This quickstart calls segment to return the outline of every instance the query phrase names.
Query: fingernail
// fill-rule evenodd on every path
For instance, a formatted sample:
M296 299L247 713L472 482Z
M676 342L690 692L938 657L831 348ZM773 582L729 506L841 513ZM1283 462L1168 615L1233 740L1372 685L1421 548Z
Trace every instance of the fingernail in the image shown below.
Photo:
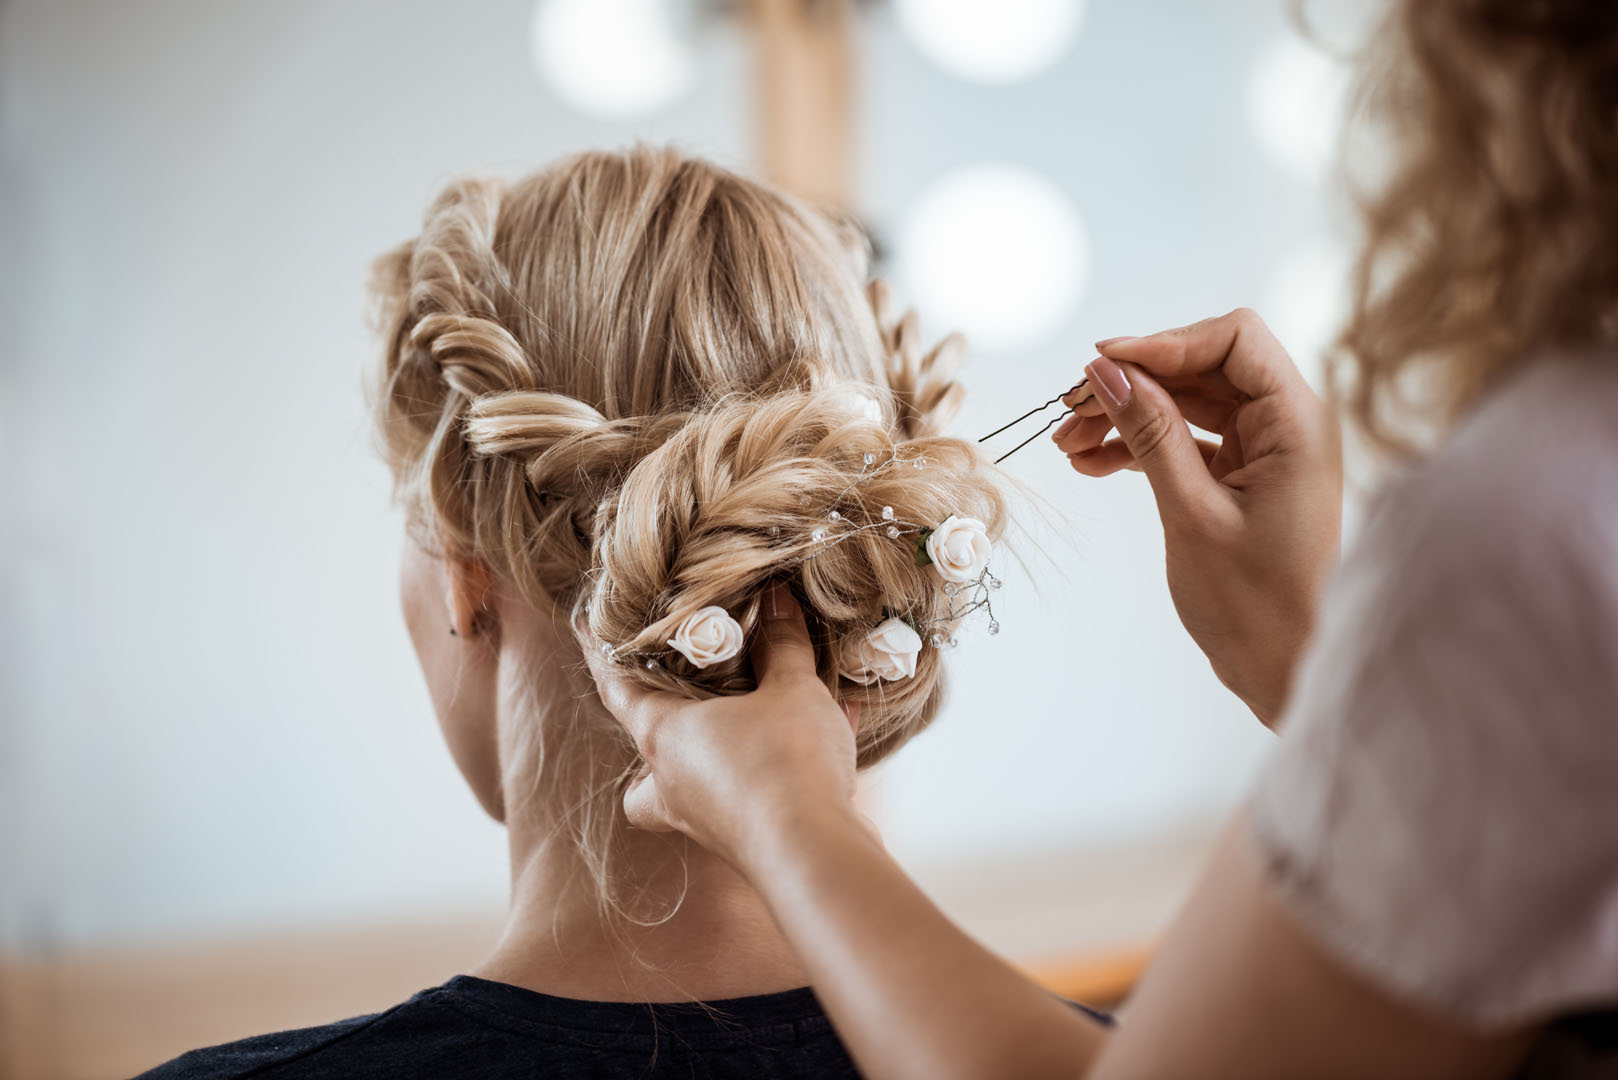
M787 586L780 582L774 582L766 592L764 600L764 614L766 619L777 620L785 617L787 613L787 606L785 600L787 593Z
M1081 418L1075 415L1070 417L1057 427L1052 436L1053 441L1059 442L1077 426Z
M1109 347L1121 343L1138 340L1137 336L1119 336L1098 341L1094 344L1097 350L1104 350Z
M1099 357L1087 367L1086 371L1106 405L1111 409L1120 409L1127 406L1132 396L1132 389L1122 369L1115 363L1105 357Z

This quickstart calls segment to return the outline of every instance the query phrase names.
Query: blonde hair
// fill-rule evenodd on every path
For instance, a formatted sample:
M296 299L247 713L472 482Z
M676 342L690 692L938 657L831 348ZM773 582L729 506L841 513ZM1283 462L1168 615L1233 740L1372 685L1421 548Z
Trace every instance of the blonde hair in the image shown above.
M865 686L839 678L836 659L844 641L863 635L889 614L925 621L951 609L936 572L916 565L914 539L871 529L829 546L813 538L835 507L850 521L879 521L885 506L901 521L935 524L951 514L981 518L998 537L1005 514L991 469L971 445L936 434L959 406L959 338L921 350L914 315L893 318L884 286L870 281L864 237L782 193L671 149L638 148L623 153L585 153L511 184L474 176L451 181L428 209L421 235L378 259L374 281L386 342L376 397L377 420L397 491L424 546L483 562L535 609L560 611L624 650L662 650L654 670L638 662L623 668L641 682L694 695L739 693L752 687L744 656L701 670L662 646L682 616L720 604L750 633L767 583L787 580L806 609L822 678L841 698L863 704L856 749L862 766L880 759L932 722L940 703L943 671L936 648L923 648L914 678ZM565 827L610 909L626 886L612 870L612 838L622 823L621 792L640 764L629 742L593 701L574 717L531 726L527 772L566 813ZM861 477L868 455L897 455L927 462Z
M1391 10L1362 71L1358 99L1365 116L1391 137L1394 166L1363 206L1367 239L1358 265L1352 314L1331 369L1333 390L1374 445L1403 455L1419 448L1404 427L1413 419L1432 418L1441 431L1510 373L1553 352L1612 342L1618 331L1618 92L1618 5L1572 0L1404 0Z

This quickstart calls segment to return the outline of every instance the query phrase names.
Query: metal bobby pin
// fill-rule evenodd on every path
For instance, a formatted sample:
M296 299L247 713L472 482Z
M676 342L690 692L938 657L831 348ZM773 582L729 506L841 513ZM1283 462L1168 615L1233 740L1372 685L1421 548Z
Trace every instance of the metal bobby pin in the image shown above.
M1081 380L1068 390L978 439L979 444L984 442L1059 403L1065 398L1081 390L1086 391L1075 403L1046 424L1039 430L993 461L997 465L1036 439L1065 418L1073 413L1075 407L1092 397L1095 392L1088 385L1088 378Z

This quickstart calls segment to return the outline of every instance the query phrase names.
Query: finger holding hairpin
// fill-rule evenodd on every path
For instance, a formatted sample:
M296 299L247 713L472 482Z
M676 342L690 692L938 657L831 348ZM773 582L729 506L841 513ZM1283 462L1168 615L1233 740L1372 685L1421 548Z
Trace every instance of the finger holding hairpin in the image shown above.
M1000 464L1060 423L1058 435L1072 428L1074 417L1092 417L1104 414L1086 375L1066 391L1029 410L978 439L982 443L994 438L1038 416L1044 422L1031 434L1022 436L1019 442L994 458L994 464ZM1046 420L1043 415L1056 405L1062 405L1064 410Z
M1117 438L1104 441L1086 452L1067 454L1070 464L1074 470L1084 475L1099 478L1124 470L1142 471L1132 452L1122 438ZM1194 442L1203 459L1217 480L1231 471L1228 464L1220 461L1221 443L1196 437Z
M1104 411L1088 378L1082 380L1062 397L1062 403L1077 415L1091 417L1104 415Z
M1132 453L1125 442L1121 438L1108 441L1086 452L1068 454L1069 463L1073 469L1083 475L1098 478L1108 476L1123 470L1140 471Z
M1087 416L1075 414L1053 434L1053 440L1061 451L1068 454L1083 454L1100 447L1113 430L1112 420L1105 416Z

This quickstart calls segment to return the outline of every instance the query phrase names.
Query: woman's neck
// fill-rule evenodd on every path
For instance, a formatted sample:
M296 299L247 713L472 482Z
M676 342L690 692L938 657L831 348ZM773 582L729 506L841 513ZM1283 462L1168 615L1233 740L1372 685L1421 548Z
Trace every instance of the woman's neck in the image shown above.
M558 996L609 1001L709 1000L781 991L806 985L806 976L756 892L723 861L681 836L631 829L619 813L615 834L596 840L608 851L630 915L648 926L601 911L594 878L570 837L575 831L560 793L596 791L609 782L622 741L604 735L614 724L599 707L564 614L558 609L544 614L522 603L502 606L501 699L510 711L502 716L503 804L512 870L511 901L505 931L492 953L472 974Z
M601 912L591 878L576 853L550 830L511 823L512 898L505 930L493 952L472 974L557 996L606 1001L662 1001L713 1000L782 991L806 985L806 975L756 892L724 862L682 837L624 829L619 850L636 883L633 916L639 920L663 919L650 927ZM673 914L662 918L679 900Z

